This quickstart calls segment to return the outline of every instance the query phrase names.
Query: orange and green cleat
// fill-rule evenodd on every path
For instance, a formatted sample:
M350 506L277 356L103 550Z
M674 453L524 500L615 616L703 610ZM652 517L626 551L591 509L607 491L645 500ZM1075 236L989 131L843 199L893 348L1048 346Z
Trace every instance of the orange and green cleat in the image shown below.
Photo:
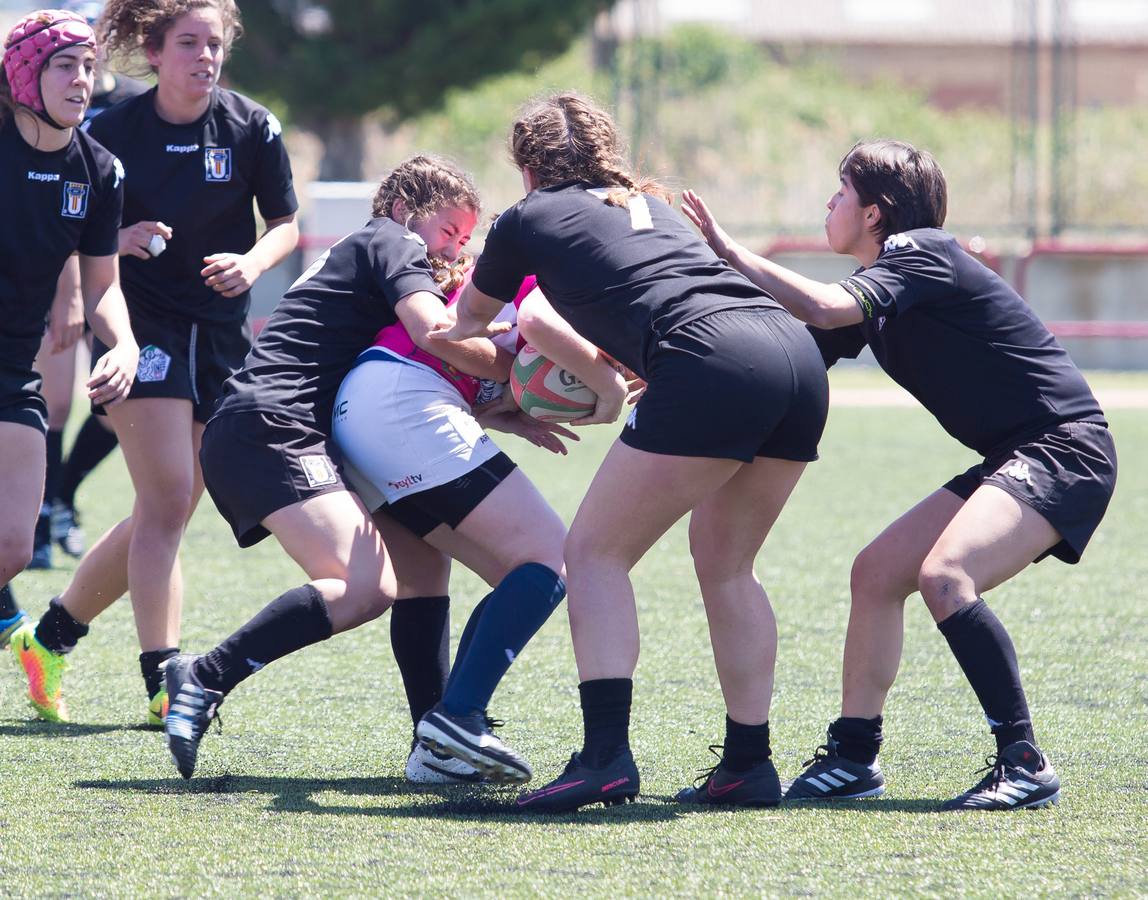
M44 647L35 637L35 627L29 620L10 635L10 647L23 669L28 680L28 693L31 705L42 719L54 722L68 722L69 718L62 694L62 676L67 666L66 655L53 652Z
M147 726L155 728L162 728L169 709L169 700L166 688L162 688L150 699L147 717Z

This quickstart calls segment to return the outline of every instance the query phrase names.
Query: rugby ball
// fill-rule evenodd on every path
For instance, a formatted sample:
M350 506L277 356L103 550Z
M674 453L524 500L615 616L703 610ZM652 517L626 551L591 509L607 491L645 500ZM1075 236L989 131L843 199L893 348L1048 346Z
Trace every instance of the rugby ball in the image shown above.
M529 345L525 345L517 354L511 373L510 386L514 399L521 409L535 419L548 422L568 422L591 413L595 408L597 395L573 374L555 364Z

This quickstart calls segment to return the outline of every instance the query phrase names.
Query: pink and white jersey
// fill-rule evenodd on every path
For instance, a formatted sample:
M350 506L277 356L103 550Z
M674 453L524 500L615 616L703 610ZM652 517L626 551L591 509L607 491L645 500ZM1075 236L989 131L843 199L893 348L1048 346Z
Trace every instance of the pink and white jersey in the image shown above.
M423 366L441 376L455 387L469 406L492 399L488 383L481 379L461 372L446 362L415 345L402 323L398 322L380 329L371 348L378 348L407 362ZM518 334L516 322L518 309L524 299L538 284L534 275L525 278L513 300L495 317L494 322L510 322L514 327L508 332L492 338L493 343L511 353L517 353L526 342ZM447 295L447 307L453 305L458 299L464 287L469 283L474 270L473 265L464 275L463 284Z

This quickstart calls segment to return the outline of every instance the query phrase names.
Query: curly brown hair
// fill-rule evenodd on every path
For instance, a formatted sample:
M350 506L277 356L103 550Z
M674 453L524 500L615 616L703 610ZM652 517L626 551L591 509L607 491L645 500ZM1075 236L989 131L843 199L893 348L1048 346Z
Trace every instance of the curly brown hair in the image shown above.
M107 0L96 26L99 45L106 50L108 58L119 58L122 68L137 74L145 74L154 69L139 57L146 51L157 52L161 50L167 32L179 17L197 9L214 9L220 14L223 24L224 56L229 55L232 44L242 35L243 29L239 10L234 0Z
M534 101L525 108L512 126L510 148L512 161L519 169L530 168L542 188L572 180L587 182L602 187L620 189L609 193L608 203L624 207L630 196L639 193L649 193L670 202L672 193L657 181L632 174L625 163L624 151L617 127L609 114L581 95L567 92Z
M395 218L394 209L395 203L401 200L407 212L408 220L424 220L445 208L454 207L472 210L477 216L481 211L481 202L478 192L469 175L455 164L445 159L430 155L417 155L402 162L382 180L373 199L371 216Z

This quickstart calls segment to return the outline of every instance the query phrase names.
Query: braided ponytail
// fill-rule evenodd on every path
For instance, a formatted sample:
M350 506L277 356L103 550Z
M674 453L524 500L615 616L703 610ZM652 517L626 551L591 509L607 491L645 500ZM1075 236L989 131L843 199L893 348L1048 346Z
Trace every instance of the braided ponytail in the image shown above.
M672 198L671 192L655 180L636 176L627 169L617 128L610 115L579 94L563 93L534 102L524 110L512 127L510 149L513 162L520 169L528 168L535 174L540 186L546 187L574 179L610 189L606 201L612 205L625 207L631 197L641 193L649 193L668 201Z

